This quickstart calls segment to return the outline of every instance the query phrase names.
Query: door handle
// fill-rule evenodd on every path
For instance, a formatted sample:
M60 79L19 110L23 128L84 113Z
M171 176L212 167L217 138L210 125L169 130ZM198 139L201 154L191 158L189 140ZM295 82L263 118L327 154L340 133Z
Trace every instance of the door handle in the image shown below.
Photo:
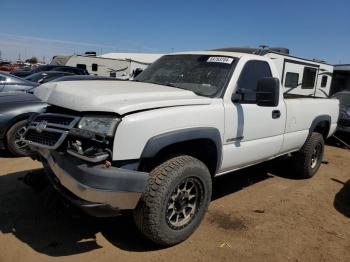
M272 118L275 119L280 118L281 114L282 113L278 110L273 110L272 113Z

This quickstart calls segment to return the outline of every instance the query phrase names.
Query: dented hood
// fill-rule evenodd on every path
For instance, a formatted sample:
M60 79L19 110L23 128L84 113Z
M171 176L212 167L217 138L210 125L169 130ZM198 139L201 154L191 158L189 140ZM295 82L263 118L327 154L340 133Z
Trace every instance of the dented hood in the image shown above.
M98 80L96 81L68 81L47 83L36 88L35 95L48 104L54 105L73 110L82 112L87 111L113 112L121 115L135 111L166 107L190 105L210 104L211 98L199 96L190 91L177 88L147 83L131 81L104 81Z

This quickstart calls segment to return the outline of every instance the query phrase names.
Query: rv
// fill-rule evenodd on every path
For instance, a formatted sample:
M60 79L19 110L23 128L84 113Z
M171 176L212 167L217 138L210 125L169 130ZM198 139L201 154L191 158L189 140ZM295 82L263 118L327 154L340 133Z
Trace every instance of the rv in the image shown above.
M349 91L350 89L350 64L340 64L334 66L333 79L331 89L331 95L332 95L338 92L346 90Z
M281 82L284 87L284 92L285 96L301 96L324 97L329 97L331 93L331 86L333 69L333 65L328 64L323 61L313 59L313 60L306 59L289 55L289 49L285 48L266 48L265 46L262 48L242 48L238 47L214 49L217 51L228 51L255 54L271 58L275 65L281 78Z
M149 65L162 56L162 54L131 53L108 53L97 57L95 52L86 52L85 55L58 56L54 56L50 64L72 66L85 69L89 72L90 75L106 76L111 77L123 79L132 79L136 72L139 72L144 69Z

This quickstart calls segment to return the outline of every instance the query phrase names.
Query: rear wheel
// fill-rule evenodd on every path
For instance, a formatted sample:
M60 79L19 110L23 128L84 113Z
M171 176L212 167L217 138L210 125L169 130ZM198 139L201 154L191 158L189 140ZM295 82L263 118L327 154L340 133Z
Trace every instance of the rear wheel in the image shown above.
M212 189L211 178L208 168L199 160L189 156L181 156L170 159L157 167L150 173L148 186L134 212L134 217L136 225L140 231L157 244L169 246L179 243L189 237L199 225L203 218L210 202Z
M310 178L314 176L317 172L322 162L323 157L324 153L324 141L323 136L319 133L313 132L304 145L301 150L294 155L294 165L297 173L300 177L305 178Z
M26 131L27 120L23 120L14 124L8 131L6 137L6 146L7 148L13 155L21 157L28 156L30 155L30 150L27 144L21 139Z

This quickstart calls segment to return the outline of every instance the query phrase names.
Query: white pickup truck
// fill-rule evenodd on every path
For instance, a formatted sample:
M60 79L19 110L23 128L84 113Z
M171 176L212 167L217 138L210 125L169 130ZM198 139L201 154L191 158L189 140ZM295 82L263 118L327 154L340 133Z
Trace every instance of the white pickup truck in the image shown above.
M33 116L24 138L31 148L39 153L52 185L68 200L94 216L109 216L118 214L120 210L133 209L136 226L149 238L160 245L173 245L182 241L191 235L201 222L211 199L213 177L288 154L294 159L295 174L305 178L311 177L317 172L322 160L324 149L324 140L336 131L339 109L338 100L318 98L284 98L278 73L271 58L251 54L219 51L205 51L172 54L164 56L151 65L133 81L82 81L49 83L38 87L35 94L50 105L46 113Z

